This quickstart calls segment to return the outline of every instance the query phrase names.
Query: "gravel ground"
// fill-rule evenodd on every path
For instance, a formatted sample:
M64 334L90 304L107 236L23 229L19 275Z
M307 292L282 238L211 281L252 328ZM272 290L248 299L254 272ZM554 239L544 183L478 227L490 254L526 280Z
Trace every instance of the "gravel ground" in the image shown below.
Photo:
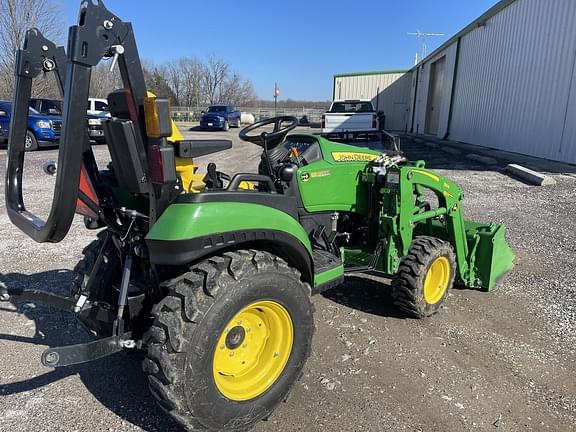
M576 431L576 265L576 179L556 172L557 186L542 188L532 187L503 174L499 166L489 168L464 158L433 151L407 140L403 147L411 159L427 159L428 165L458 182L466 192L465 211L468 218L507 224L509 241L519 257L517 265L496 291L487 293L455 288L442 311L431 319L421 321L406 319L391 306L387 281L369 277L349 277L344 285L315 298L317 331L312 356L290 399L278 409L271 419L258 425L256 431L491 431ZM161 413L148 393L137 355L123 353L92 363L54 371L40 365L40 354L46 347L87 341L71 315L27 304L18 308L3 304L0 308L0 431L177 431L178 427ZM4 208L0 208L0 281L10 287L34 287L65 293L82 249L94 236L77 220L65 241L55 245L37 245L11 225ZM41 161L56 158L56 151L44 151L28 155L25 193L31 208L46 215L54 180L41 174ZM259 157L258 147L238 142L234 129L228 133L211 133L210 137L234 137L234 151L200 159L202 165L214 159L223 171L254 171ZM106 147L96 147L97 160L106 163ZM5 166L5 150L0 150L0 166ZM190 137L207 137L205 133L193 132Z

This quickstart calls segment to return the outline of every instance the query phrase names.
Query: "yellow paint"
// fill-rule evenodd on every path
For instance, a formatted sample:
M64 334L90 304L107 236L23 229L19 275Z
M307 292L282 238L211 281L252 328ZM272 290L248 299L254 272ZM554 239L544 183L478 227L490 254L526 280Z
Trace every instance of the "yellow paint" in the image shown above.
M160 134L153 135L155 127L157 130L158 122L158 114L156 110L155 99L156 101L156 95L148 90L147 97L144 101L144 105L147 131L149 136L154 137ZM184 140L184 138L173 120L171 120L172 130L172 135L168 137L168 141L173 143ZM151 129L149 131L149 125Z
M192 158L182 158L176 157L176 171L181 180L184 191L188 193L192 193L203 192L205 189L205 185L203 181L204 175L197 174L198 167L193 162Z
M431 305L437 304L443 297L447 290L451 275L450 263L446 257L442 256L436 259L430 266L426 275L424 285L424 300Z
M369 162L374 160L378 158L378 156L373 154L356 152L333 152L332 155L333 159L337 162Z
M310 174L312 179L313 178L326 177L331 175L331 172L328 170L324 170L322 171L311 172Z
M192 193L202 192L206 189L203 181L204 175L197 174L198 167L193 162L193 158L184 158L176 157L176 171L182 182L182 186L185 192ZM158 115L155 102L156 100L156 95L148 90L147 97L144 101L144 105L146 125L147 134L151 137L159 137L159 128ZM174 121L171 119L172 135L166 139L170 142L174 143L185 140Z
M415 169L411 170L420 174L421 174L430 178L437 182L439 182L441 178L429 172L421 170Z
M238 188L244 190L255 190L256 188L255 184L252 182L244 181L239 184Z
M292 351L294 335L293 322L287 310L279 303L269 300L264 300L253 303L239 311L226 326L215 347L213 363L213 377L217 388L223 396L233 401L247 401L258 397L268 390L279 378L284 370ZM231 346L227 337L239 331L243 334L243 338L231 340L238 343L238 346Z

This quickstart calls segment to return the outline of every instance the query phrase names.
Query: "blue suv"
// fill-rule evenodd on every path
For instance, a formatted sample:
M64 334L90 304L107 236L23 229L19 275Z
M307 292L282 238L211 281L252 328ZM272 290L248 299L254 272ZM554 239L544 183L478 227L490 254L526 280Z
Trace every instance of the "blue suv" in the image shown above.
M41 147L57 146L59 143L62 125L62 120L60 116L47 115L43 115L34 109L30 107L28 119L28 128L25 145L26 151L34 151ZM8 140L10 120L11 120L12 106L11 102L0 101L0 142L5 142Z
M201 129L208 130L219 130L228 131L229 127L241 127L241 113L229 105L210 105L207 112L203 112L200 122Z

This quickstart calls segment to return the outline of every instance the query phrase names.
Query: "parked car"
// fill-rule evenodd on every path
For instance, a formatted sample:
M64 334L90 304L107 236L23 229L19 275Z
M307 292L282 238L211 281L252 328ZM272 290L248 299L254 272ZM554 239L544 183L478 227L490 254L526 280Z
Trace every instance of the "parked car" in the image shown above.
M88 103L87 114L94 115L100 117L110 117L111 115L109 109L108 103L106 99L93 98L89 98Z
M233 106L227 105L212 105L208 107L208 111L203 113L200 122L200 128L208 130L222 130L227 131L231 126L240 128L241 124L241 115L240 111L235 110Z
M334 100L328 112L323 115L321 121L322 134L353 132L368 133L378 131L378 123L377 114L371 101L369 100Z
M102 125L102 121L110 117L110 113L94 114L87 113L86 117L87 121L87 126L90 139L99 144L105 144L105 139ZM32 98L30 102L30 106L41 114L50 115L55 115L62 116L62 101L56 99L36 98Z
M108 119L110 117L104 114L98 115L87 114L88 133L91 140L96 142L98 144L105 144L106 142L102 125L102 122Z
M28 130L26 136L25 147L26 151L31 151L36 150L41 147L57 146L59 143L62 125L62 118L59 116L42 114L30 106L28 120ZM2 132L0 137L4 143L8 140L9 128L12 112L12 102L0 101L0 127Z

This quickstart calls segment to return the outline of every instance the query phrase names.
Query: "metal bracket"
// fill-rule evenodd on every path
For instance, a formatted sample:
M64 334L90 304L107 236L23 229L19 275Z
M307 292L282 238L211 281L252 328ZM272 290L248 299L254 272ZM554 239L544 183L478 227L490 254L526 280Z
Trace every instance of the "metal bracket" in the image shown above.
M116 353L126 349L136 348L136 342L130 339L130 333L125 333L122 338L114 336L86 343L47 349L42 355L41 359L43 365L54 368L75 365L90 362Z
M35 78L42 72L56 72L58 84L61 91L63 87L63 80L66 75L67 63L67 58L65 50L63 46L56 46L56 44L44 37L42 33L37 29L33 28L26 33L25 42L23 49L17 52L16 76L27 78Z
M76 301L72 298L63 296L39 290L10 289L0 288L0 302L9 302L13 304L20 302L33 302L65 311L74 311Z
M112 47L123 43L130 31L130 27L106 8L101 0L94 4L92 0L88 0L81 3L78 25L72 27L70 34L71 42L69 45L71 52L69 53L71 61L83 64L89 66L96 66L103 57L115 56L115 52L113 52Z

